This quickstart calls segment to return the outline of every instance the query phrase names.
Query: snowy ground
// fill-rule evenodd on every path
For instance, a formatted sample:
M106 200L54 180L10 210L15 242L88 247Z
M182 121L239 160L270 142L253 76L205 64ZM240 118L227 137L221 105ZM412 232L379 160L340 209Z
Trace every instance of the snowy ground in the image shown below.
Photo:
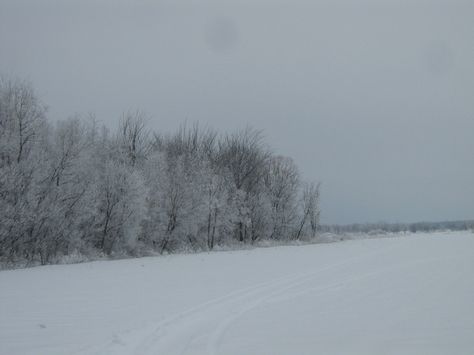
M51 266L0 272L0 355L143 354L165 355L182 354L299 354L474 354L474 233L459 233L443 233L292 247L263 248L253 250L88 263L73 265Z

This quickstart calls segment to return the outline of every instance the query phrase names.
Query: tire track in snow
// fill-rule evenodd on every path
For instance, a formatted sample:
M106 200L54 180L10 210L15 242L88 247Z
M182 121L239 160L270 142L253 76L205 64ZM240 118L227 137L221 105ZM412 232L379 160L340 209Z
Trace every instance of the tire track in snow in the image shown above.
M394 247L388 248L384 247L376 249L312 271L290 275L257 284L216 298L164 319L153 326L114 336L113 340L98 349L94 354L131 354L135 355L180 354L216 354L221 340L229 326L241 316L257 307L261 304L290 290L303 285L324 272L354 264L369 257L389 252ZM322 287L320 291L323 292L338 286L346 280L340 280L332 284Z
M237 313L221 321L215 328L209 338L207 350L207 355L216 355L218 352L218 347L226 332L232 324L247 313L257 308L266 302L286 293L299 286L302 286L312 279L308 279L306 280L298 281L293 284L288 285L251 303L246 307L242 309ZM299 296L311 292L315 295L321 295L330 290L334 290L347 284L361 281L376 276L382 275L388 272L401 269L409 268L415 265L423 264L427 262L435 261L438 259L425 259L412 262L407 264L399 265L365 273L357 276L353 276L338 280L334 282L321 287L310 287L288 295L288 293L284 299L286 300L298 297Z

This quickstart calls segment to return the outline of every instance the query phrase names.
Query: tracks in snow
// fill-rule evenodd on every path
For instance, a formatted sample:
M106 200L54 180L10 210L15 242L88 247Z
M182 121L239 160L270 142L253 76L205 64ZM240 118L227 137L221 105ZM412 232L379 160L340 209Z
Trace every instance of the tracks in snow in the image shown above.
M95 350L92 354L119 354L148 355L171 354L189 355L204 354L217 355L220 344L227 330L234 322L245 314L274 299L280 297L290 298L306 292L323 293L338 287L348 282L352 282L384 272L384 270L373 271L365 274L338 279L331 283L324 284L319 287L303 287L321 274L341 268L346 268L370 257L390 251L385 247L382 251L377 249L315 270L279 278L236 291L209 301L167 318L152 326L116 336L111 342Z

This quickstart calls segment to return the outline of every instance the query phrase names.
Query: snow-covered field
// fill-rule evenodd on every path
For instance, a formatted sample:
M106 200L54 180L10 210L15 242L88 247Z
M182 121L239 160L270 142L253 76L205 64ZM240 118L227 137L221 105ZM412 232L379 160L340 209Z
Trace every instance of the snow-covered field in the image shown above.
M474 354L474 234L469 232L415 235L393 238L360 240L294 247L280 247L231 252L174 256L41 267L0 272L0 355L141 354L167 355L180 354L299 354Z

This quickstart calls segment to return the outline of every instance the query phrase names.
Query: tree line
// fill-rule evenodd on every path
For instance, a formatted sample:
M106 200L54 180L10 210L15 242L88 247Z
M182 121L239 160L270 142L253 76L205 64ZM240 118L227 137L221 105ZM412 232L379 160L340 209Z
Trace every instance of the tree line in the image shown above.
M99 125L93 117L83 118L75 117L56 122L48 121L46 107L36 95L31 85L22 81L1 79L0 85L0 263L48 264L56 262L67 256L76 255L94 258L103 255L140 255L205 250L253 243L264 240L282 241L316 237L319 227L319 184L303 182L292 159L274 154L264 142L260 132L250 127L222 135L209 128L183 126L172 134L153 132L147 127L147 118L140 112L125 112L115 130Z
M342 234L349 233L361 233L365 234L376 233L398 233L405 232L409 233L443 231L459 231L474 230L474 220L461 220L457 221L425 222L403 223L385 223L387 222L359 224L361 223L342 225L323 225L319 226L319 232L324 233Z

